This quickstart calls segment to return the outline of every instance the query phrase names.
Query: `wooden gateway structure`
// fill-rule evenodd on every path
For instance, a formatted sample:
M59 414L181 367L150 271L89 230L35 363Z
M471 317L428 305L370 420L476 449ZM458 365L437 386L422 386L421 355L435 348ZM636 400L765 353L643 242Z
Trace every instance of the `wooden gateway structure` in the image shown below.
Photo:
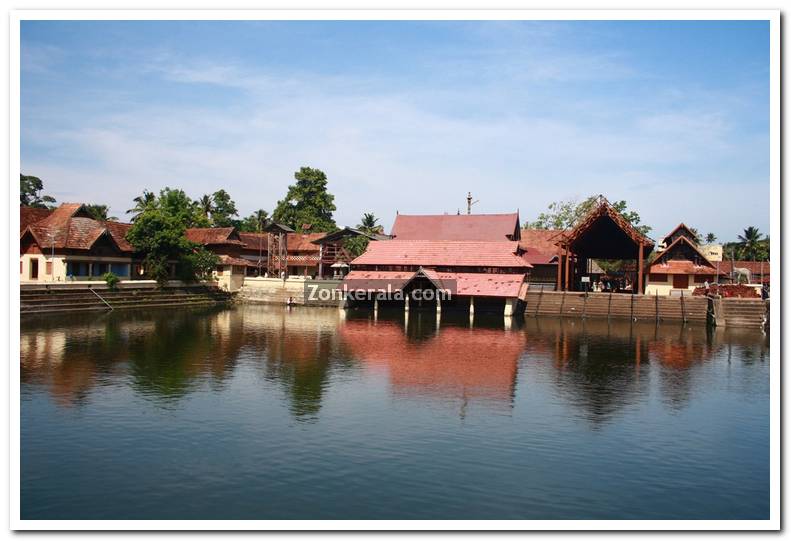
M647 259L654 247L654 242L631 225L603 196L599 197L593 209L572 229L558 235L557 245L559 262L556 287L558 291L578 291L584 289L582 278L586 275L591 260L636 260L634 275L630 281L633 293L644 293L644 279Z

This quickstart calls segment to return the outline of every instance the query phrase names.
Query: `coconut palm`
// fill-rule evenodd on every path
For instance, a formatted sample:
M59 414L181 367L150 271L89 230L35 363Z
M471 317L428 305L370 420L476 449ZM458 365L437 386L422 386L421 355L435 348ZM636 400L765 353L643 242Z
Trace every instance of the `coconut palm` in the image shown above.
M197 202L198 208L208 220L214 210L214 203L213 199L211 195L203 195Z
M739 243L743 250L745 257L754 261L756 259L762 236L757 227L751 226L743 230L743 235L738 235Z
M364 213L361 219L360 224L356 227L360 230L370 234L381 233L383 229L382 226L377 224L378 220L373 213Z
M711 244L713 244L717 239L716 235L714 233L708 232L705 238L706 243Z
M132 221L134 222L140 214L156 206L157 202L157 198L155 194L147 190L144 190L142 195L134 198L133 201L136 204L133 208L126 211L127 214L132 214Z

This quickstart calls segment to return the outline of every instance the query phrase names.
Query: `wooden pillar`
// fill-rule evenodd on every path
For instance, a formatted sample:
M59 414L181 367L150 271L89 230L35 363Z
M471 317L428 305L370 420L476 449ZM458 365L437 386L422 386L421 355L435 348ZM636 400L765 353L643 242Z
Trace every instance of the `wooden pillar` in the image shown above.
M557 254L558 258L557 264L556 279L556 291L561 291L561 273L563 260L561 247L558 246Z
M643 268L644 264L643 257L643 247L640 243L639 248L638 261L638 294L643 294Z
M566 254L565 257L565 286L564 290L567 291L569 290L570 278L570 251L567 245L565 249Z

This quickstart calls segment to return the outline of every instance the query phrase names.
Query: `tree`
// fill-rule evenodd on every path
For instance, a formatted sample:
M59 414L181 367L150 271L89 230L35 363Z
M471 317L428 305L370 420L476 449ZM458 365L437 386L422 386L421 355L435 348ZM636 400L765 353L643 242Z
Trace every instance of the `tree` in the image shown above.
M383 227L377 224L378 220L373 213L364 213L359 224L355 227L360 231L369 235L383 234ZM356 257L365 252L370 241L368 237L360 235L347 239L344 243L345 248L350 252L352 256Z
M755 261L758 254L760 244L762 240L760 231L755 226L749 226L744 230L742 235L738 235L739 243L743 251L743 255L748 259Z
M131 209L127 210L126 213L133 215L131 219L133 223L140 214L155 207L157 203L157 198L155 194L147 190L144 190L142 195L134 198L133 201L136 205Z
M693 237L691 240L698 246L701 242L701 236L697 229L695 228L690 228L690 232L692 233Z
M203 213L207 220L209 220L214 210L214 206L212 198L210 195L203 195L197 202L200 209Z
M710 232L706 234L705 238L705 242L708 244L712 244L716 242L717 238L715 234Z
M165 284L169 278L169 263L178 261L193 250L193 244L188 241L184 234L185 227L180 217L170 214L163 209L157 208L152 208L138 215L133 225L125 236L135 249L143 255L143 262L146 273L161 285Z
M259 209L241 221L239 225L239 230L245 232L262 232L268 221L268 212L262 209Z
M212 273L221 260L218 256L204 247L199 245L194 245L191 251L182 255L179 262L179 276L183 281L204 280L211 278Z
M157 207L166 214L176 219L182 224L184 228L199 227L208 227L212 224L203 214L198 204L190 199L183 190L166 187L161 191L157 201Z
M211 212L211 222L214 227L228 227L234 225L233 217L238 216L238 212L234 202L229 195L224 189L220 189L213 194L211 198L212 203ZM198 205L202 205L204 199L201 199Z
M108 217L109 208L108 205L94 204L86 204L85 208L89 215L94 219L100 221L119 221L115 216Z
M273 221L287 225L296 230L301 230L303 224L311 224L313 231L322 232L328 232L338 229L332 215L336 208L334 201L334 196L327 191L327 178L325 173L320 170L302 166L294 175L297 182L289 187L285 198L277 203L273 216Z
M551 203L548 207L548 211L540 214L536 220L525 224L525 228L546 229L568 229L573 227L591 211L597 203L599 196L593 195L580 202L576 199L563 200ZM650 226L640 224L641 219L637 212L628 210L626 201L621 200L611 204L613 208L627 221L640 232L645 235L652 231Z
M20 174L20 206L29 206L39 208L54 208L55 198L48 195L40 195L43 190L43 182L40 178L33 176Z

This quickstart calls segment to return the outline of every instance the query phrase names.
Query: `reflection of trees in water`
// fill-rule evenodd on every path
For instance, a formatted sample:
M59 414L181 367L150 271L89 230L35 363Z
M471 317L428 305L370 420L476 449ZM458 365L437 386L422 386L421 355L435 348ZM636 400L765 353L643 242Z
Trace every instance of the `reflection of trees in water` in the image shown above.
M263 348L261 352L265 362L262 366L263 377L284 387L290 398L290 410L297 420L315 420L321 408L322 401L333 371L346 369L352 366L349 356L343 353L337 337L337 327L339 320L337 310L327 309L307 309L301 308L285 310L280 307L252 306L241 311L244 323L244 334L256 336Z
M762 334L753 330L715 330L702 326L685 326L678 323L634 323L623 320L526 318L525 332L528 336L527 353L531 360L552 359L555 386L565 399L587 411L591 420L598 422L607 420L619 411L636 403L644 393L649 392L648 384L651 377L657 378L659 391L667 403L677 408L684 407L692 397L695 389L704 387L698 368L718 354L724 354L725 350L737 348L740 352L732 357L745 364L768 358L768 345Z
M233 333L221 333L217 320L223 312L219 307L197 310L158 310L117 312L110 314L73 314L65 322L52 317L26 322L21 333L21 359L22 383L48 384L52 395L65 405L78 404L88 396L92 388L128 370L137 389L147 395L168 400L180 397L188 392L194 379L208 375L215 381L223 380L233 370L234 352Z
M752 330L720 329L708 332L703 327L684 327L679 324L633 324L622 321L527 318L522 324L516 318L512 332L505 331L502 318L477 314L472 328L467 314L443 313L438 328L434 312L410 313L405 329L404 311L380 311L377 323L370 313L350 313L343 323L335 310L247 306L240 309L154 310L81 315L25 321L21 333L21 382L25 384L46 386L54 399L65 406L82 403L96 385L114 383L127 374L138 392L163 404L182 398L203 384L220 391L242 362L252 364L264 378L285 388L293 415L300 420L317 418L333 374L358 367L356 360L387 367L393 390L407 397L419 396L444 399L483 400L511 405L521 356L522 366L543 367L565 401L585 410L597 422L611 418L615 413L635 403L647 391L649 376L657 378L657 387L669 404L682 408L702 384L699 367L716 354L745 366L768 361L768 337Z
M525 331L528 336L528 348L534 356L550 356L554 367L553 383L565 401L587 412L590 420L597 423L607 420L618 411L639 401L641 394L647 392L648 381L642 374L646 370L648 344L642 336L633 333L630 325L623 325L619 322L612 322L608 325L606 320L531 319L526 322Z

